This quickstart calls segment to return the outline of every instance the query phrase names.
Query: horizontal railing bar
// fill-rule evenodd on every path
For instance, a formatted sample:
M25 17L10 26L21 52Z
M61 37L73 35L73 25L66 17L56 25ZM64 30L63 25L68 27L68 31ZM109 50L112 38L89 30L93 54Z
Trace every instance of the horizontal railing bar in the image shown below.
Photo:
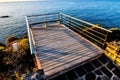
M77 31L85 35L98 43L102 45L104 44L95 39L91 37L85 33L83 33L83 32L79 30L74 27L70 26L71 27L75 29ZM68 23L67 25L69 25Z
M45 13L47 14L42 14L32 15L26 16L29 17L40 16L49 15L53 15L58 14L59 16L59 13Z
M92 33L90 33L90 32L86 30L85 32L86 32L102 40L103 41L105 40L101 38ZM84 30L79 27L76 28L80 29L82 31ZM76 25L72 24L70 24L74 26ZM88 29L89 29L89 28L88 27Z
M93 24L87 22L73 17L62 13L59 14L66 16L70 18L78 21L92 26L95 26L103 30L107 31L111 33L112 31L106 29Z
M70 22L76 24L74 25L83 26L82 24L78 23L73 20L70 20L70 17L69 19L68 17L69 20L66 19L64 18L61 19L66 20Z
M62 18L62 20L70 22L68 19L66 19Z
M105 40L101 38L92 33L87 30L84 31L96 37L97 38L98 38L103 41Z
M83 24L79 22L75 22L77 21L70 18L61 18L64 20L68 20L68 21L77 25L82 25L83 27Z
M67 22L72 25L77 27L77 28L81 28L76 26L78 25L74 24L73 24L68 21L65 21L63 22ZM82 25L81 24L81 26L82 26ZM81 29L82 31L82 28Z
M82 27L87 28L87 29L99 34L105 37L106 35L94 30L91 28L89 28L86 26L78 23L73 20L70 21L72 25L73 23L77 26L81 26ZM63 19L64 21L64 18ZM66 19L65 18L65 20L66 20ZM102 29L101 28L101 30L102 30Z
M83 26L83 24L76 22L73 20L71 20L71 22L77 25Z
M69 19L63 18L62 19L62 20L66 20L69 21Z
M38 16L39 17L43 17L44 19L45 20L38 22L40 21L36 22L29 22L29 25L33 25L32 26L37 24L41 24L45 23L47 26L47 23L51 22L55 22L59 21L69 27L70 27L80 33L85 37L89 39L94 43L95 43L100 46L104 45L102 46L104 46L106 40L106 36L109 35L107 34L113 32L109 30L108 30L97 25L92 24L88 22L81 20L65 14L61 13L46 13L48 14L32 15L26 17L28 17L28 21L29 20L33 18Z
M105 37L106 35L94 30L92 28L88 28L88 29L101 35ZM85 27L84 25L83 27Z
M101 35L105 37L107 35L104 34L94 30L93 28L89 28L85 26L83 26L83 27L88 29Z
M98 43L103 45L103 43L99 42L99 41L89 36L88 34L84 33L82 31L80 31L75 28L74 29L93 40L96 41ZM72 27L73 28L73 27Z
M42 24L43 23L52 22L61 21L59 20L47 20L49 21L44 21L32 23L29 24L31 25Z
M88 29L89 30L93 31L105 37L106 35L103 34L94 30L91 28L89 28L85 26L80 24L80 25L81 26ZM77 26L76 24L70 23L71 25L75 26L80 29L81 28ZM103 39L99 37L94 34L92 35L104 41ZM66 22L66 21L65 20L65 22ZM81 30L82 30L83 29L81 29ZM90 33L90 32L89 31L89 33ZM91 32L91 34L92 34L92 33Z

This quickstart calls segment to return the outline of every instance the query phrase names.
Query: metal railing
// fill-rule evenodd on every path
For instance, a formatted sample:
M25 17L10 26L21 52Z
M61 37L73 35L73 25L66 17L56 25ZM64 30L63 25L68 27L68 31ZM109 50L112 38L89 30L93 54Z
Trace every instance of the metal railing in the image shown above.
M33 26L36 25L42 25L43 27L43 25L47 26L47 25L55 23L55 22L60 23L60 16L59 18L60 14L58 13L49 13L47 14L34 15L28 16L27 15L28 19L29 25Z
M59 13L47 13L49 14L45 14L35 15L25 16L26 19L27 29L28 34L29 38L29 42L30 46L31 54L34 54L36 50L36 48L33 34L32 33L31 28L35 25L42 24L46 26L48 26L46 25L52 23L53 25L53 22L57 22L58 23L59 22L60 23Z
M42 66L40 60L37 56L38 53L37 52L35 40L32 32L32 27L35 27L36 25L39 26L47 26L54 23L59 23L60 25L60 22L59 13L52 13L48 14L44 14L36 15L26 16L27 31L28 31L29 42L31 53L31 54L35 56L36 60L35 62L37 62L37 65L36 65L38 69L42 69Z
M37 58L35 59L34 60L36 65L37 62L36 68L37 67L38 69L42 69L41 63L39 59L35 56L37 56L37 51L35 42L33 34L31 30L31 25L30 25L28 20L29 20L27 16L26 17L27 28L29 40L30 50L33 57L34 58Z
M30 46L31 54L34 54L35 56L38 68L38 69L42 69L41 63L39 58L37 58L37 51L35 42L33 34L31 30L32 30L32 27L39 26L46 26L46 27L52 24L62 24L74 31L81 35L92 42L99 46L99 47L104 48L104 46L105 46L108 34L112 32L108 30L93 24L87 22L76 18L70 16L62 13L49 13L51 14L47 13L49 14L44 14L36 15L26 16L27 30L28 30L29 42Z
M34 49L35 51L33 44L32 37L30 29L30 27L27 16L24 18L26 18L27 30L28 34L29 42L31 53L32 54L34 54Z
M102 48L104 48L106 43L108 34L112 32L111 31L104 28L100 27L97 25L92 24L82 20L75 18L65 14L61 13L60 14L61 23L64 24L64 25L78 33L92 42Z
M62 13L50 13L46 14L35 15L27 16L26 18L27 28L28 32L30 45L31 53L33 54L35 51L35 46L34 46L35 44L32 39L34 39L31 33L30 28L30 27L34 27L35 25L39 26L37 25L47 26L51 24L56 24L54 23L62 24L76 32L92 42L102 48L106 47L105 46L108 34L112 32L111 31L104 28L100 27L97 25L92 24L82 20L78 19Z

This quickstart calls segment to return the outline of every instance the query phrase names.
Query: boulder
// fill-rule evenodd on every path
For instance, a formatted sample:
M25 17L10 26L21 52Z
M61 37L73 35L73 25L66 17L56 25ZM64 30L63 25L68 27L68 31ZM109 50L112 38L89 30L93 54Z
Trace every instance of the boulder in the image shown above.
M4 16L0 16L0 18L9 18L11 16L6 16L8 15Z

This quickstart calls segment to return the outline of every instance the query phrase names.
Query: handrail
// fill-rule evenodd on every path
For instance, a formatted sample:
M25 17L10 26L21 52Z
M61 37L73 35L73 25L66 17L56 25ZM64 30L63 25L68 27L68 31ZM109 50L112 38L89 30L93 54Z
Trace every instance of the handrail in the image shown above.
M95 32L101 35L105 36L107 36L103 34L94 30L91 28L86 27L85 25L79 24L78 25L83 27L87 29L86 32L88 32L93 35L95 36L95 35L89 32L88 30L94 31ZM80 28L79 29L81 28L77 26L76 25L77 23L73 21L71 21L71 24L71 25L76 26L76 28ZM100 38L101 40L101 38L97 36L95 37ZM76 24L72 24L72 23L75 23ZM66 19L65 23L67 21ZM81 29L81 30L82 30L83 29Z
M88 34L84 33L86 35L90 38L99 43L101 44L103 43L101 43L90 36ZM84 32L80 31L74 27L71 28L73 28L79 32L83 34L83 33Z
M25 16L27 25L27 29L28 33L29 41L31 54L35 56L37 55L37 52L34 38L32 32L31 34L30 23L29 25L27 16ZM39 57L35 57L36 59L37 64L38 63L37 67L38 69L42 69L41 63L39 59L37 58Z
M59 13L62 15L70 18L78 21L92 26L96 26L98 28L102 29L111 33L112 31L106 29L93 24L79 19L73 17L62 13Z
M68 27L74 30L75 31L79 32L79 34L80 34L84 37L90 40L91 41L92 39L92 42L99 46L103 48L105 47L103 46L105 46L108 34L112 32L112 31L106 29L98 26L99 25L95 25L85 21L78 19L68 15L61 13L60 12L61 18L61 22ZM96 43L97 41L97 44Z
M33 44L31 39L33 39L31 37L29 24L27 16L25 16L26 20L27 28L28 35L30 47L31 54L34 54L34 49Z
M73 29L73 28L77 31L79 31L82 36L86 38L88 37L93 40L92 41L94 44L94 41L98 43L99 43L103 48L106 43L107 38L108 34L112 32L112 31L106 29L98 26L99 25L95 25L91 23L81 20L65 14L61 13L49 13L45 14L31 15L26 17L26 21L28 30L28 35L31 36L29 33L30 33L29 29L30 31L29 25L32 25L33 26L37 24L45 24L46 27L48 23L56 22L60 21L59 22L64 25L68 25L68 27ZM42 18L44 19L40 21L41 20L34 22L35 21L33 20L33 22L29 22L29 19L33 19L35 18L33 17L37 18L37 17L41 19ZM33 44L31 40L30 39L32 37L29 37L31 50L33 50L30 52L34 53L33 46L32 46Z
M84 27L88 29L97 33L104 36L107 36L97 31L92 29L93 28L89 28L82 24L76 22L72 20L71 19L71 25L73 25L72 23L74 23L74 26L75 25L78 26L76 25ZM65 18L61 18L67 21L70 21L65 19ZM97 26L97 28L98 28L98 27ZM111 31L110 30L110 32L111 32Z
M57 19L55 20L50 20L46 21L36 22L30 23L30 25L42 24L42 23L49 22L61 21Z
M30 15L26 17L31 17L40 16L51 15L58 14L60 13L45 13L47 14L43 14L31 15Z
M31 54L33 54L37 57L35 57L36 59L37 65L39 69L42 69L41 61L40 60L37 56L38 53L37 52L36 45L33 34L31 30L31 28L36 27L33 25L41 24L39 25L44 24L45 24L45 28L46 27L52 23L53 25L54 21L56 23L62 24L69 28L78 33L82 36L84 37L95 44L104 49L107 39L108 34L112 32L113 31L108 30L98 26L99 25L95 25L85 21L81 20L65 14L61 13L49 13L45 14L35 15L25 16L27 25L27 29L28 33L29 41ZM32 19L31 21L29 20ZM42 19L44 20L41 20Z
M43 24L45 23L46 26L47 26L47 23L50 23L50 22L58 22L59 21L60 22L60 18L59 18L60 15L59 13L47 13L47 14L40 14L40 15L31 15L26 17L28 17L28 21L30 25ZM38 18L38 19L35 18ZM34 20L35 19L35 20ZM38 21L37 20L38 20ZM35 22L34 22L35 21Z

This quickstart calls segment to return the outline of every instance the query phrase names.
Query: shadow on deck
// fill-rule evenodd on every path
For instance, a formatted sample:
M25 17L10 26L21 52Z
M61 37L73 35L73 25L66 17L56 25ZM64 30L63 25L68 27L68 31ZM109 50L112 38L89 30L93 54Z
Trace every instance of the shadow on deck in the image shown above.
M87 77L87 75L94 75L95 71L99 70L99 69L104 72L102 73L107 76L106 80L111 78L112 74L116 74L117 73L113 73L109 73L105 71L110 71L105 68L105 66L110 63L108 62L104 64L104 62L101 58L102 58L105 56L101 57L104 52L103 48L105 47L108 34L112 32L110 31L93 24L83 21L67 15L61 13L61 14L56 13L54 14L49 14L37 15L29 16L27 17L32 19L31 20L26 18L28 32L30 45L31 53L35 55L36 61L38 68L39 69L43 69L44 71L44 73L47 79L51 79L58 80L58 78L60 78L55 76L61 75L60 79L59 80L81 80L86 76L82 74L85 73ZM82 67L84 67L83 72L81 70L81 73L77 72L79 69L78 70L74 70L82 64L86 64ZM100 64L103 65L98 69L97 66L101 65ZM88 60L93 60L92 62L88 63L85 62L89 62L90 61ZM95 59L97 58L99 59L95 60L92 59ZM95 64L97 63L101 63L99 64ZM70 78L70 79L67 78L71 77ZM82 69L81 67L79 68ZM85 68L85 72L84 70Z
M81 64L77 67L67 72L52 79L50 80L120 80L120 69L113 64L111 60L106 57L105 55L102 55L100 56L95 59L89 61L85 63Z
M66 27L62 25L59 26L57 25L54 26L40 27L31 28L32 34L33 34L36 46L36 49L37 53L35 53L37 60L39 60L40 61L40 65L37 66L41 66L44 71L45 74L47 78L51 76L57 75L58 74L64 71L67 71L67 69L72 68L79 64L96 57L97 56L101 55L103 52L103 50L82 37L78 35ZM38 65L39 63L39 62L37 63Z

